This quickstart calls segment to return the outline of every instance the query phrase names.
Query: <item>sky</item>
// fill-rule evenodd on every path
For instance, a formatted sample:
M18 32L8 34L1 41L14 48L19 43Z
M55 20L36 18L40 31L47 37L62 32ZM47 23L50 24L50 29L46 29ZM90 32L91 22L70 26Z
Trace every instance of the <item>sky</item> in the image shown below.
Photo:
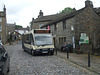
M84 7L85 5L85 1L87 0L0 0L0 11L3 11L4 4L6 8L7 19L7 23L12 23L12 25L15 21L16 25L22 25L24 27L30 26L30 22L32 21L32 18L36 19L38 17L40 9L41 10L42 10L44 14L44 16L49 15L55 14L67 7L76 8L78 10ZM94 7L100 7L100 0L91 0L93 3Z

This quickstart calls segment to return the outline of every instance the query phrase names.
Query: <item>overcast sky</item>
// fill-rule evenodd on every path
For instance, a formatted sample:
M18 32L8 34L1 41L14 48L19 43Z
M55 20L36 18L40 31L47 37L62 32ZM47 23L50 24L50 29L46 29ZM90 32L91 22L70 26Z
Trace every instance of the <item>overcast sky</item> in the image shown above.
M39 11L42 10L44 14L44 16L47 15L55 14L60 11L67 7L76 8L77 10L83 8L85 5L85 0L0 0L0 11L2 11L5 4L6 8L7 14L7 23L12 23L16 22L17 25L23 25L21 26L26 27L30 25L29 22L31 22L31 21L34 16L35 20L39 14ZM100 0L91 0L93 3L94 7L100 7Z

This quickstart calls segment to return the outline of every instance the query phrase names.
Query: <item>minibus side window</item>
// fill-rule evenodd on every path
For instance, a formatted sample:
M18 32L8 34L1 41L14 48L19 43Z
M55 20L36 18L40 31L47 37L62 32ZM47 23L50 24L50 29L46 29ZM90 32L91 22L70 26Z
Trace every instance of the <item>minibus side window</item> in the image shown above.
M30 43L31 41L31 45L34 45L34 42L32 34L29 36L31 36L30 40L31 39Z

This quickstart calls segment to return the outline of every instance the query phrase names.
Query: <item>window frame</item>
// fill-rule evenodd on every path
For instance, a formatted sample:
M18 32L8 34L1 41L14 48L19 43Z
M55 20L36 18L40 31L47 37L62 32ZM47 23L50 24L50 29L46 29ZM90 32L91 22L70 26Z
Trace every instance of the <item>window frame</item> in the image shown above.
M71 29L73 32L74 30L74 26L72 24Z
M0 22L2 22L2 17L0 17Z
M64 20L63 23L63 29L66 29L66 20Z
M57 24L55 22L54 26L54 30L57 31Z
M2 35L0 33L0 39L2 42Z

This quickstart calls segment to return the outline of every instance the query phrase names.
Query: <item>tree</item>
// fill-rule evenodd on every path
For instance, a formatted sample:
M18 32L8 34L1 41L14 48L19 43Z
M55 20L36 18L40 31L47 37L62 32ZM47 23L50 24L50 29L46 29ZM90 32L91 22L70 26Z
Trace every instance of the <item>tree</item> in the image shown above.
M67 8L63 8L65 9L59 12L60 13L66 13L64 12L69 13L73 11L73 9L69 7L65 7Z
M20 28L24 28L20 25L15 25L16 30L17 29Z

